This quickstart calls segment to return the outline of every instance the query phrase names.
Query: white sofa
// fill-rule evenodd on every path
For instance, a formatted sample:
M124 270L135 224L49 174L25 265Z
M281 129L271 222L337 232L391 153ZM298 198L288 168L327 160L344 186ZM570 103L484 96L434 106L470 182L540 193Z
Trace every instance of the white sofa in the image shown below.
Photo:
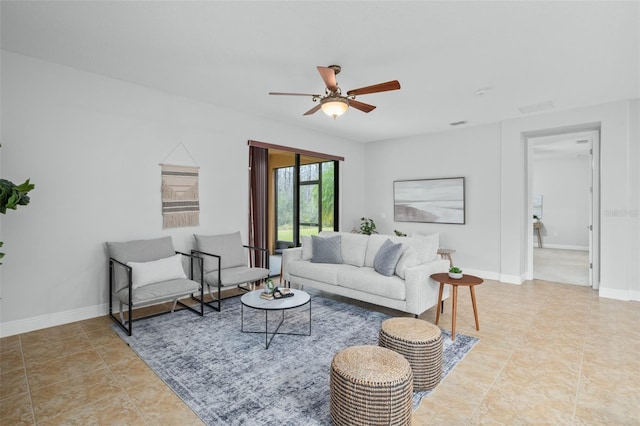
M313 242L309 236L302 239L302 247L283 250L283 280L289 285L314 288L327 292L413 314L417 316L438 303L439 284L430 279L431 274L448 271L450 263L437 255L438 243L437 239L429 238L400 237L376 234L370 236L360 234L340 232L322 232L319 237L324 238L340 235L342 263L314 263ZM402 254L391 276L382 275L374 269L374 260L380 248L388 238L393 243L402 243ZM443 299L450 295L446 287Z

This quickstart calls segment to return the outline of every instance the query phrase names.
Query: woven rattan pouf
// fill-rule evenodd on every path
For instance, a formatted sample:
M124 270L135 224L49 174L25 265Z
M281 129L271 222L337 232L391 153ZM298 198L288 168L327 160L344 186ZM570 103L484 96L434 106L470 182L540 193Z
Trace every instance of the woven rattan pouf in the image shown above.
M396 352L377 346L353 346L338 352L334 357L331 365L330 386L331 399L330 404L331 417L335 425L407 425L411 424L413 390L412 383L412 370L407 360Z
M414 391L422 391L434 389L441 380L442 370L443 344L441 332L437 326L423 320L403 317L385 320L382 324L379 336L379 345L397 352L405 357L409 362L412 368L414 376Z

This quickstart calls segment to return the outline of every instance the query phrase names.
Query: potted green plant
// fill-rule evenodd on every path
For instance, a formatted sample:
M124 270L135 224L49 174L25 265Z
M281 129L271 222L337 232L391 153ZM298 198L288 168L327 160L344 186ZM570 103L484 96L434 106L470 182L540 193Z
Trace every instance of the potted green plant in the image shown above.
M270 278L266 280L264 289L264 293L271 294L273 293L276 287L275 286L272 279L271 280Z
M398 230L394 230L395 235L401 237L406 237L407 235L407 234L403 232Z
M373 220L369 218L361 217L360 233L367 235L377 234L376 226Z
M451 267L448 274L450 278L455 279L461 279L463 276L463 270L457 267Z
M29 204L30 199L27 193L33 189L34 189L35 185L30 183L29 179L19 185L16 185L12 182L4 179L0 179L0 214L6 214L7 209L16 210L19 205L25 206ZM0 253L0 260L4 257L5 253ZM4 243L0 241L0 248Z

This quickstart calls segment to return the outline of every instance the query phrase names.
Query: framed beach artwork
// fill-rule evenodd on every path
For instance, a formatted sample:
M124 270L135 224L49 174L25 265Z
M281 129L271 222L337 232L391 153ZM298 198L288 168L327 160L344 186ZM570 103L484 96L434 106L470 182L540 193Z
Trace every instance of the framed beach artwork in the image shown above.
M398 222L421 222L455 224L465 224L465 181L464 177L450 178L411 180L394 181L394 220Z

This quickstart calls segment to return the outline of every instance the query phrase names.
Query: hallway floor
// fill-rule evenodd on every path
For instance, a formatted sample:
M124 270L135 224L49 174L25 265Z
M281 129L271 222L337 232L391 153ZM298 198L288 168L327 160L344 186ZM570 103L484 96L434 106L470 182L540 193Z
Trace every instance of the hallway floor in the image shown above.
M534 279L542 280L560 283L589 286L589 252L581 250L570 250L543 248L534 248L533 271L533 275Z

